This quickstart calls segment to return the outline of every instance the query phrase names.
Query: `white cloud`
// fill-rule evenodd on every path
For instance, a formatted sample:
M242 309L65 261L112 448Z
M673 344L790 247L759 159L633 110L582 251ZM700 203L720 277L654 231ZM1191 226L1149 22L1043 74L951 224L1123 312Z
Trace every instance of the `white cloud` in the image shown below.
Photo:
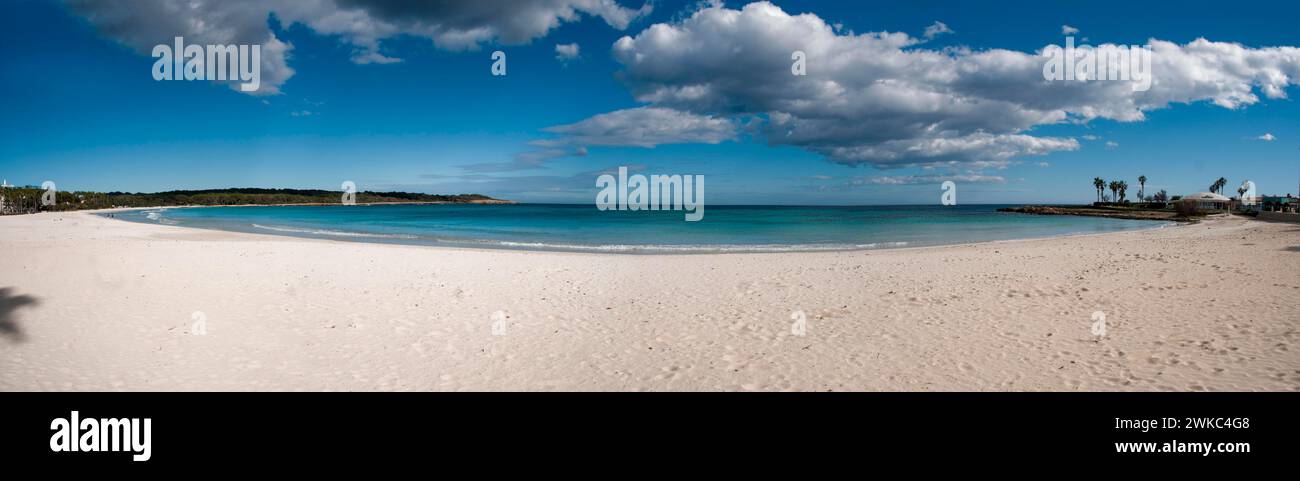
M1079 29L1068 25L1062 25L1061 29L1062 35L1073 35L1079 33L1080 31Z
M571 60L577 58L580 54L580 46L576 43L572 43L568 44L558 44L555 46L556 58L562 61Z
M1268 142L1273 142L1277 138L1270 133L1266 133L1255 138L1257 140Z
M1055 151L1077 150L1080 146L1074 138L1036 137L1018 134L999 135L977 132L962 136L901 139L887 140L873 145L848 145L825 148L820 152L839 162L850 164L869 163L884 166L897 164L930 166L953 159L962 159L967 163L980 163L979 167L1006 167L1012 158L1027 155L1041 155Z
M1037 165L1041 168L1047 168L1051 166L1052 165L1048 162L1039 162Z
M996 176L972 173L968 174L942 175L918 175L896 176L877 176L865 178L856 178L849 183L852 185L906 185L929 184L940 184L946 181L965 183L1005 183L1006 179L1000 176Z
M352 56L352 61L358 64L384 64L399 63L403 60L399 58L386 56L376 51L365 51L363 52L358 52Z
M1300 82L1300 49L1293 47L1249 48L1241 45L1199 39L1184 45L1152 39L1154 82L1148 91L1135 93L1127 82L1046 82L1041 75L1044 59L1040 54L998 49L977 51L966 48L924 49L919 39L898 32L841 33L814 14L791 15L768 2L755 2L736 10L713 4L673 23L658 23L614 43L613 55L624 67L619 76L637 100L651 106L720 119L728 117L745 122L771 144L797 146L847 165L871 164L880 167L959 165L969 168L1004 167L1019 157L1080 148L1077 139L1031 135L1035 126L1102 119L1130 122L1145 120L1145 112L1180 103L1207 101L1226 108L1239 108L1259 102L1256 90L1271 98L1284 98L1286 88ZM808 76L790 75L790 54L797 49L807 54Z
M685 143L715 144L736 139L736 126L731 120L662 108L642 107L615 111L594 116L577 123L546 128L546 132L562 135L559 139L536 141L535 145L547 147L563 144L590 146L628 146L651 147L664 144Z
M1111 149L1117 148L1120 145L1116 142L1114 141L1106 141L1105 144L1106 148Z
M939 21L936 21L925 29L923 34L924 38L928 40L942 34L950 34L955 33L951 28L944 23Z
M381 0L67 0L74 11L85 17L105 35L145 55L157 44L170 44L175 36L182 36L191 44L262 44L262 87L258 94L275 94L295 72L287 63L292 46L278 39L267 25L272 13L282 25L301 24L320 34L338 36L353 47L352 60L360 64L385 64L402 60L380 52L380 40L405 35L428 38L438 47L447 50L476 50L483 44L495 42L510 45L523 44L544 36L560 24L579 21L583 16L599 17L612 27L622 30L651 11L652 3L646 1L640 9L625 8L615 0L541 0L526 2L511 0L477 0L470 2L399 2Z
M660 145L685 143L714 144L737 139L738 127L734 120L656 107L641 107L615 111L594 116L573 124L549 127L542 130L557 136L553 138L531 141L530 146L534 148L516 155L514 162L477 164L460 166L467 170L479 172L497 172L537 168L553 158L588 155L588 146L632 146L650 148Z

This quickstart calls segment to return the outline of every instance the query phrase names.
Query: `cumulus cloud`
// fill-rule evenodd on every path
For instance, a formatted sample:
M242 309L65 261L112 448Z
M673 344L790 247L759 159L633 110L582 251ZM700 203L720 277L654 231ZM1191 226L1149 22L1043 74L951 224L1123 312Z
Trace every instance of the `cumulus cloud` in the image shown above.
M1266 133L1255 138L1257 140L1268 142L1273 142L1277 138L1270 133Z
M494 42L510 45L528 43L564 23L578 21L584 16L599 17L612 27L622 30L651 11L652 5L649 1L637 10L624 7L615 0L538 0L534 1L494 0L418 2L400 2L388 0L66 0L75 12L85 17L105 35L145 55L157 44L170 44L175 36L183 36L189 44L262 44L262 94L274 94L295 72L287 63L292 47L276 37L268 23L272 15L283 25L301 24L322 35L337 36L353 47L352 60L360 64L398 63L402 59L381 53L380 43L383 39L404 35L428 38L439 48L456 51L478 49L483 44Z
M182 36L187 44L242 45L261 44L261 84L259 90L251 93L256 95L277 94L281 85L294 75L294 70L286 64L292 46L280 40L267 26L267 10L252 0L206 1L152 0L67 0L72 9L87 18L103 34L145 55L150 55L154 46L161 44L171 45L175 37ZM228 82L232 89L239 90L237 82Z
M939 21L936 21L925 29L923 34L924 38L928 40L942 34L947 34L956 33L944 23Z
M578 21L582 15L599 17L612 27L622 30L635 20L651 12L652 4L646 1L640 9L625 8L614 0L537 0L525 2L514 0L495 0L402 2L387 0L338 0L333 12L362 12L367 19L387 28L432 39L439 47L453 50L476 49L480 44L495 41L507 44L523 44L545 35L562 23ZM374 38L383 38L391 35L375 35Z
M580 54L580 46L576 43L572 43L568 44L558 44L555 46L556 58L562 61L571 60L577 58Z
M1061 29L1062 35L1073 35L1079 33L1080 29L1067 25L1062 25Z
M1077 139L1032 135L1035 126L1102 119L1130 122L1145 120L1145 112L1174 104L1207 101L1226 108L1239 108L1259 102L1257 91L1270 98L1284 98L1288 87L1300 81L1300 49L1293 47L1250 48L1237 44L1198 39L1184 45L1151 39L1154 82L1146 92L1134 92L1129 82L1045 82L1042 73L1045 58L1038 52L959 48L925 49L921 40L898 32L842 33L814 14L791 15L769 2L756 2L734 10L714 3L680 20L652 25L637 34L619 39L613 46L614 58L624 66L618 76L637 100L651 107L713 118L745 119L772 144L798 146L843 164L888 167L961 165L967 168L1004 167L1020 157L1080 148ZM807 76L790 75L791 51L807 53ZM617 129L608 117L602 124L609 130ZM638 139L623 135L623 140L635 145Z

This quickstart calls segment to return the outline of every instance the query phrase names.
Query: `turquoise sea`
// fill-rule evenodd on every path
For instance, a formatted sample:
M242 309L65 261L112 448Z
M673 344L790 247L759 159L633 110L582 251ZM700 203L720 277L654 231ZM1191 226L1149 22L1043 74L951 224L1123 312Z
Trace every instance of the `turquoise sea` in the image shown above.
M685 223L682 211L600 211L592 205L521 204L515 205L443 205L299 206L218 207L145 209L114 213L114 217L132 221L256 233L369 242L493 248L641 253L752 252L843 250L922 246L1109 232L1157 227L1168 223L1073 216L1045 216L995 212L999 205L921 206L706 206L704 220Z

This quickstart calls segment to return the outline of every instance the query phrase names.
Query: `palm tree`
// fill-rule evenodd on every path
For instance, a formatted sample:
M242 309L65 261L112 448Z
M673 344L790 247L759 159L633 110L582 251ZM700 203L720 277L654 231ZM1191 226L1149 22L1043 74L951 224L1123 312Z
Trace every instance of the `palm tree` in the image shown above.
M1119 200L1118 199L1119 183L1118 181L1109 181L1108 187L1112 194L1111 198L1115 201Z
M1138 195L1139 200L1144 199L1145 182L1147 181L1147 177L1145 175L1141 175L1137 178L1140 184L1140 189Z
M1126 191L1128 187L1127 181L1119 181L1118 187L1118 191L1117 202L1123 202L1126 196Z
M1095 189L1097 193L1097 197L1099 202L1101 201L1102 193L1106 185L1105 181L1099 177L1094 177L1093 184Z
M1215 193L1221 193L1222 188L1227 185L1227 181L1225 178L1221 177L1213 183L1210 187L1210 192Z

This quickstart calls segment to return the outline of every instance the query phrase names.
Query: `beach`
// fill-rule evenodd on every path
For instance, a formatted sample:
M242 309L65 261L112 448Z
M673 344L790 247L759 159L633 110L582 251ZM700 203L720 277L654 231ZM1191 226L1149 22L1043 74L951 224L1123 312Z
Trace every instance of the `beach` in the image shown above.
M124 222L81 211L0 217L0 390L9 391L387 391L574 390L630 391L1300 391L1300 225L1230 218L1141 231L947 246L832 252L674 255L629 255L451 248L319 240Z

